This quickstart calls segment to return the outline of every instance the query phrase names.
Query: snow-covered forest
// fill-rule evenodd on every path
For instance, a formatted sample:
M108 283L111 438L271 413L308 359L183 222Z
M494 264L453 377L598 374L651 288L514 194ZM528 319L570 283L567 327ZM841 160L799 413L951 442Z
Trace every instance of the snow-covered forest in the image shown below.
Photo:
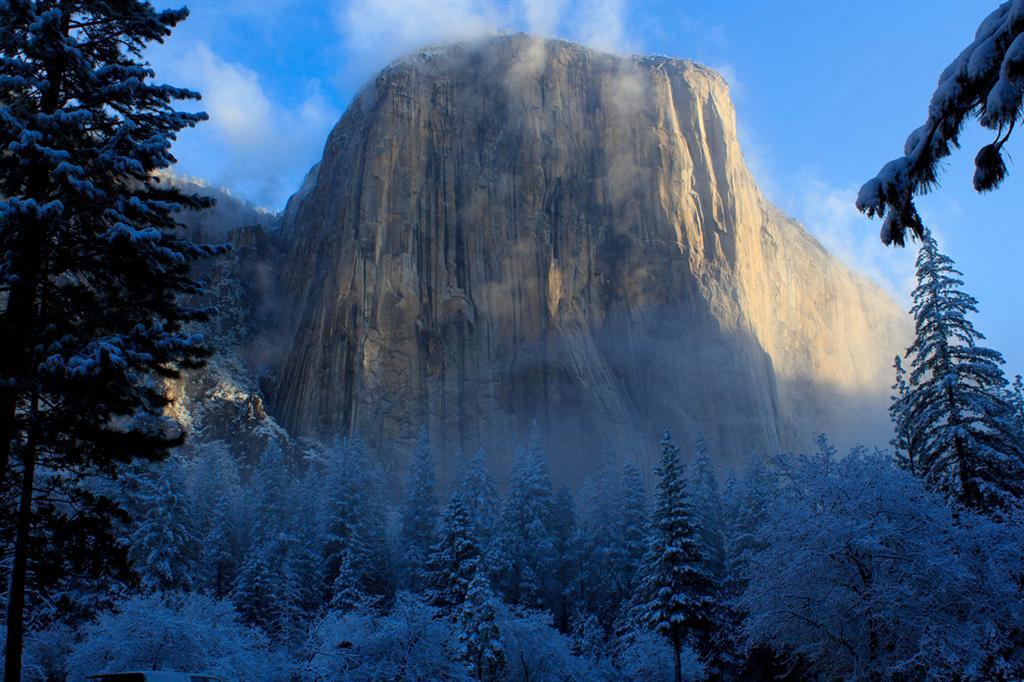
M66 583L36 610L26 645L26 679L81 679L100 670L150 668L203 670L231 679L653 680L673 678L673 642L679 642L682 679L762 678L822 674L829 678L1012 678L1020 670L1019 625L1024 619L1019 581L1024 565L1019 519L996 518L954 506L883 452L837 452L823 436L815 453L777 456L719 482L701 442L681 452L666 434L656 487L647 490L638 467L612 454L575 494L550 484L543 436L535 431L517 451L515 473L502 491L488 472L486 452L463 458L458 476L438 486L434 473L435 450L422 438L399 502L391 506L382 475L357 437L308 452L303 461L289 461L273 446L247 469L224 443L211 443L159 465L137 468L119 484L117 494L133 520L124 527L138 580ZM68 618L67 603L98 610L93 617Z
M491 452L439 452L425 427L399 466L387 467L357 431L330 439L216 439L192 432L171 388L216 355L211 329L233 313L206 305L210 292L194 264L226 257L231 247L193 244L176 218L211 202L161 181L177 134L207 117L174 109L200 94L153 82L142 54L148 44L165 40L188 11L158 11L146 2L0 0L0 582L4 583L4 681L82 681L99 672L182 669L226 680L541 680L1015 680L1024 679L1024 381L1005 376L1002 357L972 324L979 305L912 205L914 194L935 184L937 163L955 148L960 125L992 87L983 122L1001 130L999 141L979 158L979 189L992 189L1006 174L1001 155L1024 97L1024 1L1004 4L942 80L948 112L938 106L903 158L862 191L862 209L886 217L884 241L902 243L909 227L917 249L913 342L894 363L890 411L894 437L887 450L859 446L840 453L824 433L807 452L758 453L745 468L732 470L713 457L720 445L702 437L682 443L665 430L654 467L642 464L640 443L608 443L583 483L571 490L551 474L559 455L538 425L504 447L515 455L509 476L495 475Z
M722 478L703 438L680 446L665 432L657 469L647 473L631 458L628 443L602 453L600 465L576 491L553 485L545 436L536 425L515 450L513 473L503 485L490 474L487 452L459 454L453 476L439 481L437 452L422 428L403 481L394 481L357 435L309 447L290 457L274 442L259 453L242 452L219 440L180 448L165 462L136 464L91 492L109 497L124 513L114 531L132 569L116 579L67 573L34 600L25 661L26 679L79 679L104 669L195 669L231 679L400 680L841 679L1016 679L1024 669L1024 517L1021 512L1024 453L1024 392L1020 378L1006 382L998 353L983 346L967 315L976 309L950 260L927 232L919 256L914 308L918 339L895 365L893 450L838 452L824 434L807 454L778 454Z

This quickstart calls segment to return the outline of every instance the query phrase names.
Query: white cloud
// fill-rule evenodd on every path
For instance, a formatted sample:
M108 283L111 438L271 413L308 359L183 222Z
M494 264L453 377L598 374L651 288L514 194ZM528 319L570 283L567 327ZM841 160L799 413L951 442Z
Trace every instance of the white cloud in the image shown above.
M382 63L418 48L431 44L474 39L488 35L501 28L508 18L503 7L493 2L467 2L456 0L359 0L339 6L335 13L335 20L348 50L362 58L372 60L371 68L377 68Z
M545 37L556 36L564 17L564 13L568 6L568 0L522 0L521 5L526 31L532 34Z
M790 185L791 197L783 206L796 218L834 255L852 269L868 277L885 289L901 303L907 303L914 282L914 260L916 248L898 249L884 247L879 238L879 221L866 218L855 207L856 187L835 187L821 179L811 169L804 169Z
M341 114L328 103L315 79L298 84L302 99L290 106L276 102L267 94L258 73L239 63L222 59L204 41L178 41L171 46L155 49L149 56L160 80L200 91L205 98L198 105L209 114L210 120L193 131L185 131L175 149L181 172L203 177L212 183L226 186L261 205L280 208L308 168L318 159L328 132Z
M596 49L612 52L629 53L641 52L642 46L637 36L631 34L627 27L626 4L621 0L601 0L592 2L586 2L579 5L584 10L575 14L576 22L568 27L568 37Z
M522 31L549 37L563 37L602 50L626 53L641 51L642 45L628 24L628 5L621 0L521 0L517 2L440 0L358 0L338 6L334 16L344 47L363 76L402 55L428 45L476 39L489 36L501 31Z

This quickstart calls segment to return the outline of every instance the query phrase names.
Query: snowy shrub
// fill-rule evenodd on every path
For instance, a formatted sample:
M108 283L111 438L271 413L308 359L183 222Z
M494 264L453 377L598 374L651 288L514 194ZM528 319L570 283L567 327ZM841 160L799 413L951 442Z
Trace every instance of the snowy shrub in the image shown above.
M307 680L426 680L449 681L473 680L465 666L454 654L458 645L456 632L448 622L437 618L439 612L414 594L400 592L390 613L380 615L366 604L348 613L331 612L313 622L303 655L302 679Z
M70 627L60 624L56 624L46 630L28 632L26 636L22 670L24 682L41 682L63 678L65 660L73 647L74 633Z
M635 631L622 639L616 661L623 679L634 680L671 680L674 675L674 659L672 647L666 638L651 632ZM684 680L694 681L704 679L705 669L696 652L691 647L683 647L681 658L682 676Z
M894 466L887 456L856 451L839 461L828 452L814 457L788 457L777 460L783 490L770 504L757 542L762 549L751 556L749 583L739 603L750 614L745 627L750 644L762 643L803 657L828 679L948 678L981 676L995 647L1003 645L1024 620L1024 608L1016 579L1024 568L1021 526L1010 523L999 524L964 510L954 510L939 496L926 491L919 480Z
M570 639L553 627L551 614L500 604L498 610L498 625L505 648L506 670L506 680L543 680L547 682L596 680L605 679L584 659L572 653Z
M199 672L215 675L226 681L267 681L288 679L285 658L272 652L265 636L257 630L241 624L235 611L229 603L198 594L157 593L127 599L119 603L114 612L101 615L96 621L83 626L67 660L66 668L70 682L83 681L87 675L107 671L148 669Z

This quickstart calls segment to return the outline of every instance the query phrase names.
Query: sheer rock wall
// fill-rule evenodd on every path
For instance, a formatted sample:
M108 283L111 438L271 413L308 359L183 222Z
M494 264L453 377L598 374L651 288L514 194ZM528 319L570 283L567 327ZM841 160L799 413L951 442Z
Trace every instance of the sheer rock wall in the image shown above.
M508 444L523 435L536 417L551 440L556 475L576 479L611 441L625 454L650 461L662 430L670 428L684 446L703 430L723 464L737 464L753 454L809 446L812 434L828 429L841 440L887 441L885 413L892 358L910 335L906 317L886 294L833 259L804 229L765 201L747 169L737 139L734 111L725 80L699 64L660 57L624 58L566 43L516 35L421 52L389 66L361 91L328 139L322 161L286 210L281 236L288 249L278 275L281 347L271 411L293 434L323 437L358 430L395 465L420 424L426 424L442 453L489 446L502 473L511 459Z

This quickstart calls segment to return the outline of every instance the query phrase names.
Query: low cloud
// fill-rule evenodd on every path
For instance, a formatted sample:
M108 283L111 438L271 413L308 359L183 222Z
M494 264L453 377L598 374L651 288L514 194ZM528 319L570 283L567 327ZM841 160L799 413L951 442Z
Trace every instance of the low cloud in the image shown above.
M868 277L886 290L902 305L907 302L914 283L914 260L916 249L896 249L884 247L878 238L879 222L865 217L855 207L857 187L835 187L826 182L810 169L803 169L789 187L790 198L784 202L783 208L797 219L834 255L852 269Z
M620 0L522 0L518 2L439 0L357 0L339 6L333 15L345 50L361 76L376 70L395 58L428 45L482 38L504 31L521 31L548 37L565 38L601 50L627 53L641 51L642 45L628 24L628 5Z

